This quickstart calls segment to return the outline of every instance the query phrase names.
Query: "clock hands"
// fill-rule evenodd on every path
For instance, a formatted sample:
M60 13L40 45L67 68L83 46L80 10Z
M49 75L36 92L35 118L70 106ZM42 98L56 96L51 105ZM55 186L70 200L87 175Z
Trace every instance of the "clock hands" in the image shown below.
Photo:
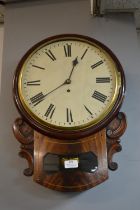
M31 98L30 99L33 105L36 106L37 105L44 100L47 96L55 91L61 87L66 84L70 84L68 80L65 80L64 82L57 87L52 90L44 95L42 92L39 93Z
M37 105L44 100L47 96L55 91L61 87L68 84L71 84L71 79L75 66L79 63L77 57L72 61L72 69L68 78L69 79L67 79L62 83L58 86L49 92L44 95L42 92L38 94L31 98L31 101L34 105L35 107Z
M73 71L75 67L78 63L77 56L72 62L73 66L69 76L68 79L67 79L60 85L54 89L52 90L48 93L43 96L45 97L50 94L64 85L72 83L71 82L71 77L73 73Z
M75 67L78 63L77 56L72 62L73 66L69 76L68 79L67 79L60 85L46 94L43 96L46 97L47 96L56 90L63 86L67 84L70 84L71 82L71 77L73 73L73 71Z

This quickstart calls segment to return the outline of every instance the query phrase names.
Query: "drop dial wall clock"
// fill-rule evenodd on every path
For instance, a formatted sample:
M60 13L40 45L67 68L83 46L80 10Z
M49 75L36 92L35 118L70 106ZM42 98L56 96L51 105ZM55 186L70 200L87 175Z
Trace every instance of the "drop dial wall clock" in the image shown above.
M29 168L23 172L27 175L33 175L35 181L47 187L59 190L68 191L78 191L90 188L103 181L108 178L107 169L107 164L111 169L116 169L117 165L111 161L112 151L111 143L117 144L117 148L121 148L117 140L124 131L126 126L125 115L119 112L124 96L125 88L125 82L124 73L120 63L114 54L105 46L96 40L85 36L72 34L65 34L52 37L42 41L31 48L20 61L14 76L14 100L22 118L15 121L13 128L17 139L26 147L19 153L29 161ZM116 140L106 140L111 138ZM108 149L108 157L106 154Z

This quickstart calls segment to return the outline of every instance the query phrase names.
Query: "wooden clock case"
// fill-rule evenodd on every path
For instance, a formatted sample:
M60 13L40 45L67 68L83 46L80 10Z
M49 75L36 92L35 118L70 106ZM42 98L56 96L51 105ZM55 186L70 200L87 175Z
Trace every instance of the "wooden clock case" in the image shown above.
M83 138L76 141L66 140L61 140L46 136L38 132L33 129L21 118L16 119L13 126L14 135L21 145L20 148L19 156L26 159L28 162L28 168L24 170L24 176L33 176L34 181L44 186L55 190L64 191L82 191L88 189L97 185L108 179L108 168L111 170L115 170L118 168L118 164L115 162L113 162L113 156L116 152L120 152L122 148L120 144L120 139L119 139L124 132L126 128L126 118L124 113L119 112L118 114L110 124L107 127L96 133L88 137ZM47 175L43 170L43 157L48 153L55 153L61 155L69 154L69 152L78 153L90 151L94 152L98 158L98 170L94 173L89 173L77 171L73 172L67 172L61 171L56 173L52 175Z
M104 181L108 178L108 167L112 170L116 170L118 166L112 159L114 153L121 151L121 147L119 138L124 132L126 128L126 118L124 113L119 112L119 110L123 101L125 89L125 79L122 67L115 55L105 46L96 40L86 37L90 41L92 41L103 48L114 60L121 75L121 84L122 84L117 100L110 113L101 121L96 125L90 127L82 131L65 131L61 132L45 127L32 118L26 111L23 106L20 100L17 86L18 82L18 78L20 71L21 67L28 56L32 52L39 46L47 41L51 40L51 38L44 40L36 45L27 52L20 62L15 73L13 89L15 103L22 117L15 120L13 127L14 134L16 138L21 144L19 155L22 157L27 159L29 166L28 168L24 170L24 175L29 176L33 176L34 181L46 187L57 190L62 191L80 191L88 189L95 186L100 183ZM93 173L89 173L78 170L74 170L70 171L66 170L61 170L51 174L46 173L43 168L43 162L45 155L50 153L55 154L59 156L64 156L68 155L69 157L73 154L77 155L81 153L85 153L87 152L93 152L97 157L98 162L98 166L97 170ZM75 36L82 38L84 36L78 35L60 35L55 38L66 36L72 37Z

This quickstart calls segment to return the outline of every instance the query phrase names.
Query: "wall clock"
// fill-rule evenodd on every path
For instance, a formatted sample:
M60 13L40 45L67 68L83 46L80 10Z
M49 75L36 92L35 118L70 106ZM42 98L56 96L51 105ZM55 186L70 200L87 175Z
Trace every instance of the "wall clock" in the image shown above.
M64 191L80 191L94 186L102 182L108 178L108 168L115 170L118 165L112 161L112 156L114 152L121 149L118 138L124 133L126 126L126 122L125 115L119 111L123 101L125 89L125 79L122 67L115 55L106 46L94 39L85 36L72 34L65 34L48 38L40 42L31 48L22 58L15 72L13 85L14 93L14 101L22 117L16 120L13 127L15 136L22 144L20 155L26 158L29 163L29 168L24 171L25 175L33 175L34 181L53 189Z

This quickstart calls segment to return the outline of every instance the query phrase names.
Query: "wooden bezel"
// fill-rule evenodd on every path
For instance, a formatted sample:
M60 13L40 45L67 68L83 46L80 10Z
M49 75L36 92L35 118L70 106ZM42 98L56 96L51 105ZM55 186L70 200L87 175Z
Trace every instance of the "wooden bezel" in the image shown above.
M125 90L125 78L124 74L123 69L119 61L112 51L107 47L105 45L94 39L86 36L74 34L63 34L61 35L53 36L46 39L40 42L35 45L30 49L27 52L23 57L19 63L16 70L14 77L13 84L13 94L15 103L20 113L25 121L36 130L45 135L61 139L70 139L72 140L82 138L90 135L98 131L104 127L106 127L116 115L118 112L122 104L124 96ZM121 79L121 85L117 99L112 109L106 117L98 123L90 127L80 130L81 129L77 130L71 131L73 130L59 130L49 127L47 127L36 120L30 116L30 115L25 109L20 99L18 89L18 80L21 69L25 61L32 52L41 45L52 40L61 38L65 38L67 37L75 37L77 38L86 40L93 43L97 45L107 52L111 57L115 63L117 67L118 72L120 73Z

